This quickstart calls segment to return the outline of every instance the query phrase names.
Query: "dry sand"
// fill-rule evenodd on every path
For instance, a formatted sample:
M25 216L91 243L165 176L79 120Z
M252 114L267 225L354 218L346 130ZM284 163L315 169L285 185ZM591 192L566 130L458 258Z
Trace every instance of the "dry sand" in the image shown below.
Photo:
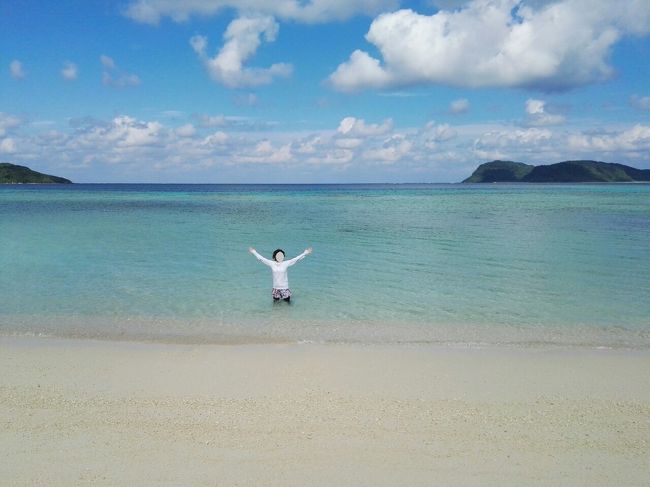
M123 486L340 486L523 485L650 485L650 352L599 350L485 349L454 349L425 346L298 345L167 345L0 337L0 485L74 486L78 485Z

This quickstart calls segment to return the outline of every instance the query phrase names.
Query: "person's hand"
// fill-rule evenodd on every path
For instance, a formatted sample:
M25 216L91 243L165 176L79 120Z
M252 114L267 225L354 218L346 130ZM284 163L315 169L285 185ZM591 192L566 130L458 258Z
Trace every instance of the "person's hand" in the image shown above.
M254 253L255 251L256 250L252 247L249 247L248 251L251 253Z
M307 254L311 254L312 252L312 247L310 247L306 249L305 252Z

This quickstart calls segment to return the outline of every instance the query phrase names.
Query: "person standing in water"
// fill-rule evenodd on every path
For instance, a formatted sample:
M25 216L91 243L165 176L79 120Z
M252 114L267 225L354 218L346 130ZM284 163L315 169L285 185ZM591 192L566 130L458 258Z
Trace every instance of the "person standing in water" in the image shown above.
M272 293L273 301L278 302L281 298L288 303L290 302L291 294L288 283L287 268L301 260L312 252L312 247L307 248L303 253L292 259L284 260L285 252L281 249L276 249L273 253L273 260L267 259L259 254L253 247L249 247L249 251L260 261L271 268L273 277L273 286Z

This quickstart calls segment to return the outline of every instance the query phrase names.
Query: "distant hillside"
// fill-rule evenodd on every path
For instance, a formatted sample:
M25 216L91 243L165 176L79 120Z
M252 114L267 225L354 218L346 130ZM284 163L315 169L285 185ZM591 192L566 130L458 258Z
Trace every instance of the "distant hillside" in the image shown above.
M650 181L650 169L639 169L620 164L594 161L568 161L547 165L534 166L518 162L506 161L494 161L482 164L462 183L515 182L546 183L557 182L627 182Z
M481 164L470 177L463 181L463 183L498 182L519 182L529 173L535 168L535 166L517 162L496 160L488 163Z
M31 183L62 183L67 184L72 183L70 180L60 177L45 174L34 171L24 166L16 165L9 163L0 163L0 184Z

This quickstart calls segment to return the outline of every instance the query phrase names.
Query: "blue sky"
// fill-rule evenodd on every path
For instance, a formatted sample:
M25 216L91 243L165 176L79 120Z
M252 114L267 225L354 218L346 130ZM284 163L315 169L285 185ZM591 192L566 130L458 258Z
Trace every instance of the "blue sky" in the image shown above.
M569 159L594 159L650 168L650 0L607 1L603 0L424 0L416 2L393 0L277 0L236 0L8 1L0 5L0 159L83 182L453 182L464 179L479 164L496 158L547 164Z

